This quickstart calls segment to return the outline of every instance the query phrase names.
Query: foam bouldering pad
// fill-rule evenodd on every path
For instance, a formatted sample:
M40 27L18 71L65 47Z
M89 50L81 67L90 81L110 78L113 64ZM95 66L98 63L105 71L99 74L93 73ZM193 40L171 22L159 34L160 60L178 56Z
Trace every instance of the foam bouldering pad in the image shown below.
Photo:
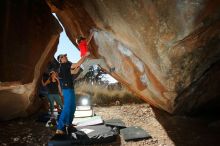
M94 125L103 124L103 121L101 117L99 116L92 116L94 117L79 118L74 118L73 122L72 123L78 127L81 127Z
M72 145L73 141L72 143L73 140L71 136L65 135L56 135L54 136L53 136L51 140L48 142L48 146L72 146L73 144Z
M74 132L68 135L56 135L48 142L48 146L62 146L77 145L81 145L100 144L104 144L114 142L116 141L118 135L116 131L110 127L109 127L105 125L97 125L95 126L88 126L77 128L77 131Z
M125 123L120 119L108 119L110 120L106 120L105 123L107 126L116 127L120 129L125 128L126 128Z
M125 141L129 141L136 140L134 141L138 140L147 139L151 138L151 137L148 132L145 131L145 130L138 126L134 126L126 128L120 130L120 132Z
M74 136L72 137L77 137L77 140L75 142L79 144L97 144L110 143L116 141L117 135L118 137L116 130L115 132L112 128L105 125L97 125L95 126L89 126L78 128L77 129L78 131L72 134Z

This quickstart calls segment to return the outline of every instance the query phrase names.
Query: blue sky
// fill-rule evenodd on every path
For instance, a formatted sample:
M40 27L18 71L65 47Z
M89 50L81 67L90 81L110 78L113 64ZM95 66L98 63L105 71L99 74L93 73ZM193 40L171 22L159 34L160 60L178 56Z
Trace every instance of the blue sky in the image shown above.
M60 34L60 38L58 46L57 51L54 56L55 56L56 59L58 55L61 54L67 54L68 59L73 63L77 62L80 58L80 52L78 50L72 43L67 36L64 28L60 22L59 22L62 27L64 31ZM53 15L57 18L55 14L53 12Z
M63 29L63 31L60 35L59 43L57 49L56 54L55 52L54 56L56 59L59 54L67 54L68 60L72 62L72 63L76 63L80 58L80 53L78 49L74 46L67 36L64 28L60 22L59 22ZM118 81L116 80L112 77L110 75L106 74L103 78L104 80L108 80L110 84L111 83L115 83ZM53 14L57 19L59 21L55 14L53 12Z

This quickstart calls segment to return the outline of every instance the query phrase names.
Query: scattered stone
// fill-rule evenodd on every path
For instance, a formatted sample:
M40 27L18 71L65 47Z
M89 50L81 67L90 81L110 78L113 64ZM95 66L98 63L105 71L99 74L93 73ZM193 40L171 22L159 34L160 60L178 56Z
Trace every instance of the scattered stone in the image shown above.
M116 106L120 105L120 101L117 100L115 103Z
M18 137L14 138L13 139L14 143L15 142L19 141L20 138Z

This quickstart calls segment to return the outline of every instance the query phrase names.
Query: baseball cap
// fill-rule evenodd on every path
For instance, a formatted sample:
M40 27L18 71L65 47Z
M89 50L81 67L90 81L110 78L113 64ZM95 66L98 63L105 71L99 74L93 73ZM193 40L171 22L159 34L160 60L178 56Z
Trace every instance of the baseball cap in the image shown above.
M57 61L60 62L60 60L63 56L67 56L67 54L61 54L57 56Z

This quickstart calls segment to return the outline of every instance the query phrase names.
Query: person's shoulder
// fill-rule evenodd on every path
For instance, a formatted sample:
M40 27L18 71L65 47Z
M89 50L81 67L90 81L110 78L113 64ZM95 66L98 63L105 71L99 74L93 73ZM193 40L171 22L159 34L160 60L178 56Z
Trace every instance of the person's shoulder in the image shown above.
M74 64L70 61L66 62L70 65Z

